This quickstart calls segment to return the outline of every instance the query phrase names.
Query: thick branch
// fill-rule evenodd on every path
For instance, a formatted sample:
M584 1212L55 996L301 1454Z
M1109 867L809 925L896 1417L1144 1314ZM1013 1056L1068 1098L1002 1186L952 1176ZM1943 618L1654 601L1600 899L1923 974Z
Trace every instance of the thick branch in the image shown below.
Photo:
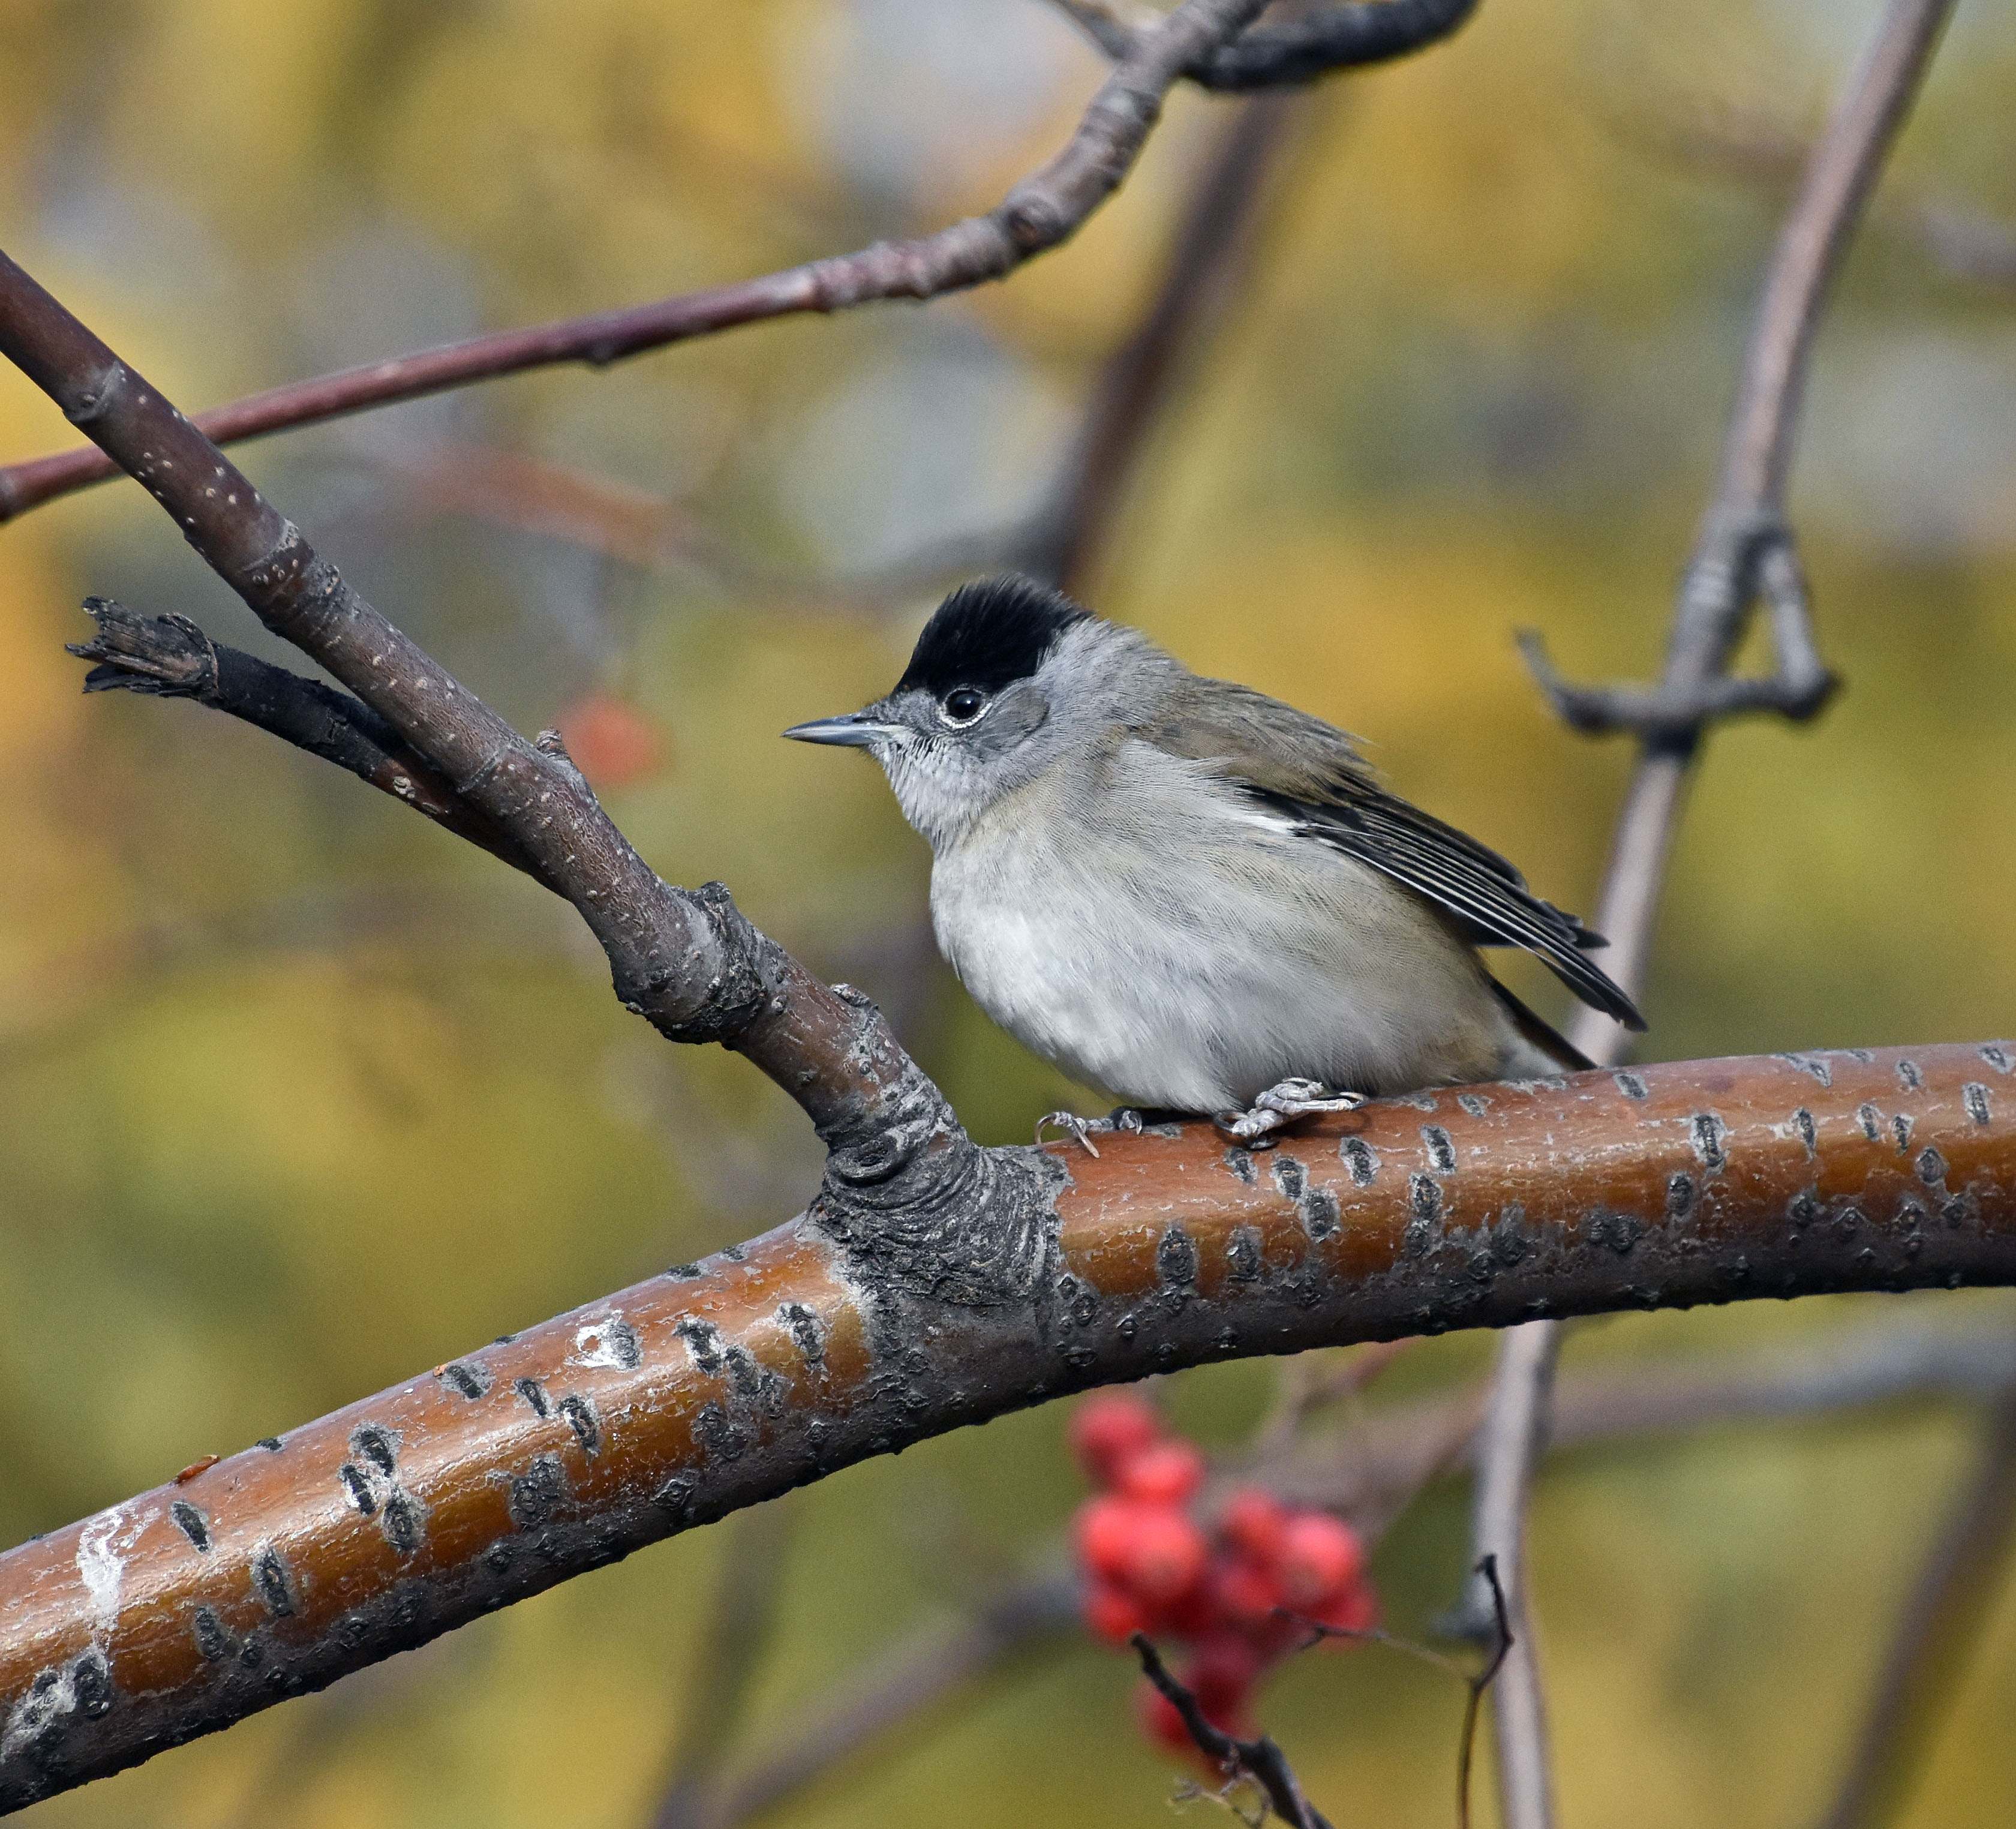
M1159 116L1163 98L1187 69L1254 20L1266 0L1187 0L1165 20L1132 38L1125 56L1097 92L1065 148L1014 186L994 211L921 238L873 246L765 275L633 307L473 338L268 391L198 416L196 428L221 445L452 389L506 374L577 361L599 368L637 354L741 326L806 312L828 312L896 298L926 299L1004 278L1025 261L1067 241L1127 176ZM118 462L81 448L0 469L0 521L117 473ZM1401 12L1419 0L1369 10Z
M927 1332L898 1278L876 1279L816 1215L550 1322L0 1558L0 1806L17 1805L142 1759L669 1535L875 1454L1071 1390L1197 1363L1533 1317L1823 1291L2016 1282L2016 1052L1993 1043L1684 1064L1385 1100L1309 1130L1264 1159L1230 1149L1202 1126L1104 1140L1098 1160L1074 1150L1040 1158L1067 1186L1030 1215L1038 1275L1019 1298L934 1305Z

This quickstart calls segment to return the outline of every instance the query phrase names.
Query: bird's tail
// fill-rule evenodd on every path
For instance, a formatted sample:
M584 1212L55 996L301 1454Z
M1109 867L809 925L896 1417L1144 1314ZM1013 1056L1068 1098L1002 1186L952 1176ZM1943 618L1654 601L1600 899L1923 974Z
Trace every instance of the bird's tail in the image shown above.
M1506 1077L1529 1077L1551 1072L1577 1071L1591 1069L1596 1064L1530 1010L1508 989L1493 978L1489 981L1493 992L1510 1018L1522 1046L1509 1050L1501 1068Z

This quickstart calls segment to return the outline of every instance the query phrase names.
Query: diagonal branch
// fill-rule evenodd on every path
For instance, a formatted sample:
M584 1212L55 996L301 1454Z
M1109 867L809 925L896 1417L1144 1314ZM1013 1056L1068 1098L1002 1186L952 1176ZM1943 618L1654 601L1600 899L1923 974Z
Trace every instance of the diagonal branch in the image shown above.
M1291 135L1301 97L1267 93L1246 103L1226 127L1186 203L1163 275L1138 326L1104 365L1075 439L1031 529L1017 545L1017 567L1078 596L1116 519L1156 418L1187 361L1222 318L1257 243L1256 205Z
M995 209L921 238L882 243L764 275L632 307L471 338L270 390L198 416L196 427L221 445L538 368L580 362L597 369L638 354L741 326L808 312L826 313L895 299L924 300L1004 278L1026 261L1064 243L1126 178L1157 121L1168 89L1262 12L1266 0L1187 0L1163 20L1131 36L1117 67L1093 98L1068 143L1047 163L1013 187ZM1378 15L1391 22L1335 48L1334 57L1269 81L1302 81L1335 63L1373 62L1427 45L1459 24L1475 0L1381 0L1379 5L1334 10ZM117 474L118 464L84 447L0 468L0 522Z

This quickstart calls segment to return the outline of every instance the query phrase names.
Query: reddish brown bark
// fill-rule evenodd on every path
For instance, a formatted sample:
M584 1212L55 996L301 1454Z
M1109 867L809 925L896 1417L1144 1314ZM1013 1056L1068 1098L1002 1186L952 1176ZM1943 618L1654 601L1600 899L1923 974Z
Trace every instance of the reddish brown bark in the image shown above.
M1058 1190L1021 1241L999 1240L992 1269L965 1244L836 1237L823 1200L792 1224L506 1340L0 1557L0 1807L12 1807L142 1759L660 1539L876 1454L1076 1388L1211 1360L1560 1314L1852 1290L2016 1282L2016 1049L1986 1044L1687 1063L1384 1100L1249 1156L1201 1126L1101 1140L1097 1160L1068 1145L1042 1153ZM1028 1251L1035 1275L1010 1297L999 1267Z

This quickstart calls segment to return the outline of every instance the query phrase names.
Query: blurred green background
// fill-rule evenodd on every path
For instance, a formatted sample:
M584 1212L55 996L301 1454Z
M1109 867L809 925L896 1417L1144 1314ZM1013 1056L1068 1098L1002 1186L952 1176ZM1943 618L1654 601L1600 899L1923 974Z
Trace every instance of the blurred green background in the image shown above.
M193 707L77 692L87 590L275 653L136 490L121 484L0 532L0 1542L56 1526L470 1346L787 1218L816 1181L818 1154L794 1109L735 1059L665 1046L614 1005L599 957L567 909L342 775ZM1453 45L1303 100L1242 289L1170 398L1089 595L1182 654L1361 731L1395 787L1517 858L1543 895L1589 907L1628 755L1558 727L1514 655L1511 631L1534 626L1578 676L1654 669L1783 190L1777 164L1730 136L1810 134L1874 20L1871 0L1490 0ZM247 468L362 589L516 722L599 733L611 810L668 878L726 880L751 916L819 971L868 988L984 1140L1021 1140L1053 1105L1098 1106L990 1028L935 960L923 915L927 855L864 760L778 743L779 729L885 689L940 585L913 560L1012 525L1041 500L1099 367L1144 309L1183 200L1235 105L1183 93L1126 191L1067 248L981 294L748 329L617 366L523 377L252 447ZM984 209L1067 132L1102 64L1039 0L0 0L0 241L185 407L410 347L749 275ZM1841 698L1815 728L1744 725L1716 736L1687 812L1647 996L1648 1057L2008 1035L2016 1014L2016 293L1935 257L1927 211L2016 221L2016 14L1964 0L1821 340L1792 500ZM1967 1470L1978 1417L1931 1398L1564 1456L1539 1487L1534 1557L1567 1824L1798 1825L1826 1799L1916 1560ZM728 1526L679 1539L30 1816L38 1825L643 1824L696 1695L695 1653ZM778 1611L732 1752L758 1757L830 1685L1046 1544L1079 1496L1054 1406L942 1440L790 1497ZM1031 1654L779 1806L790 1824L1164 1821L1172 1776L1133 1730L1127 1660L1074 1639ZM1265 1719L1337 1824L1446 1825L1460 1690L1393 1655L1365 1651L1301 1659L1267 1692ZM2016 1326L2000 1292L1617 1319L1573 1337L1569 1366L1733 1354L1908 1313L1929 1325ZM2016 1591L2005 1582L1906 1820L1917 1826L2004 1824L2015 1786ZM1392 1624L1418 1630L1453 1597L1464 1559L1463 1492L1444 1485L1399 1522L1376 1564ZM1229 1449L1268 1407L1275 1370L1256 1363L1172 1381L1179 1421ZM1488 1339L1425 1345L1374 1389L1373 1403L1474 1379ZM0 459L68 441L56 411L10 371L0 376ZM1514 980L1559 1017L1550 980Z

